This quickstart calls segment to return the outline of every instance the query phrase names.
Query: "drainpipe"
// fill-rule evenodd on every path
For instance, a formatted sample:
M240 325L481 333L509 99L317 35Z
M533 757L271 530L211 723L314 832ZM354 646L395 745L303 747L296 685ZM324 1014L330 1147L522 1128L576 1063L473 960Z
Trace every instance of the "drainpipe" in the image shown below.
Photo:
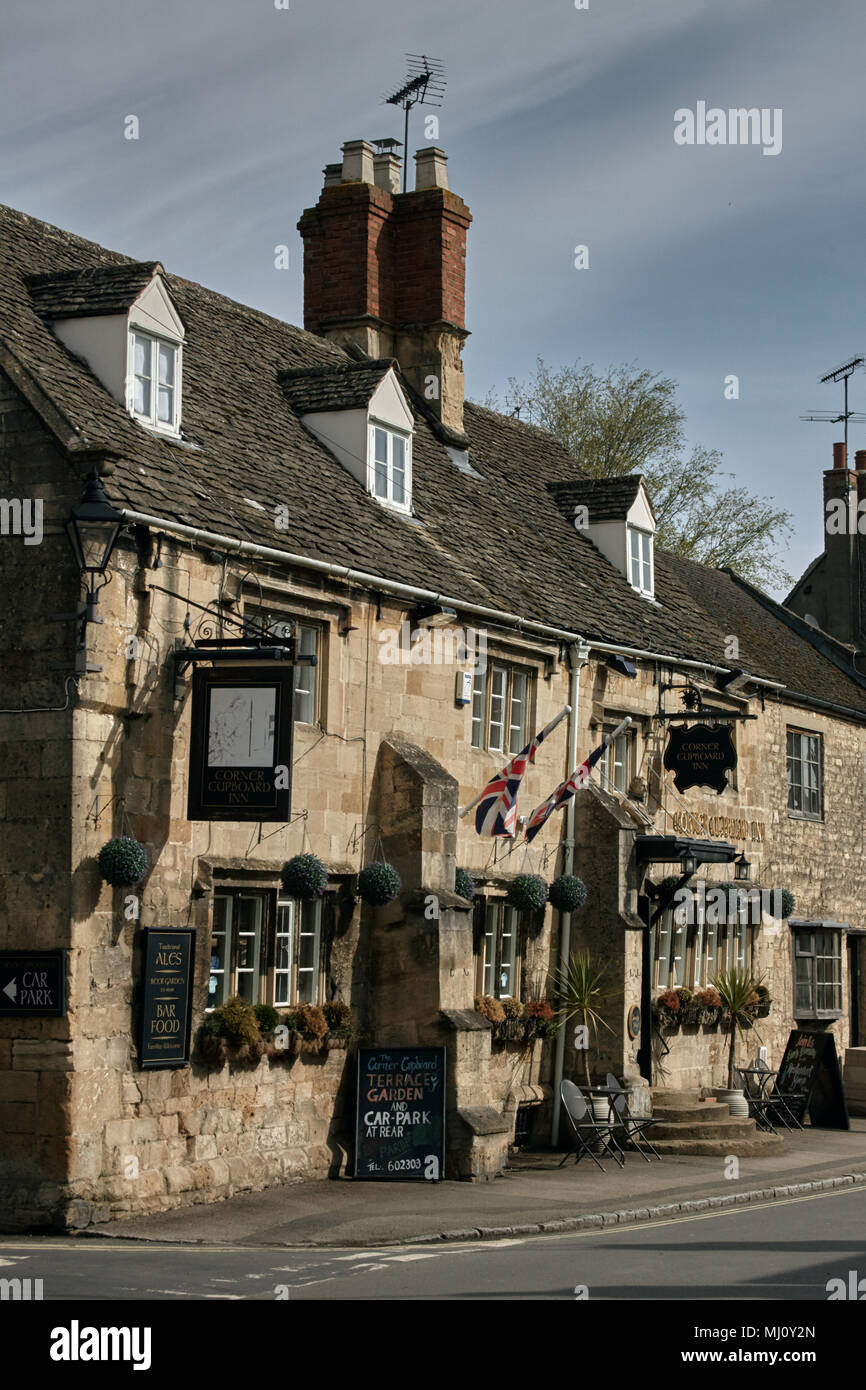
M569 647L569 655L571 672L569 701L571 706L568 742L567 776L571 773L578 764L578 746L580 674L588 659L590 652L589 646L583 642L576 642ZM565 1025L556 1034L553 1085L553 1108L551 1138L554 1147L558 1144L560 1116L560 1086L563 1078L565 1045ZM564 842L564 863L562 873L569 875L573 873L574 861L576 797L572 797L566 805L566 836ZM559 957L560 969L566 968L570 954L571 912L561 914L560 953Z

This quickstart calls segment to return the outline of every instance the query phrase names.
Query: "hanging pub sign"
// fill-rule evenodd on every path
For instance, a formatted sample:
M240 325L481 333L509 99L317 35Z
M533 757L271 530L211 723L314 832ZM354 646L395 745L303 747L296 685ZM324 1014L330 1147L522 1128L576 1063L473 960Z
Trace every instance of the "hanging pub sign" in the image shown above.
M358 1060L355 1176L360 1179L385 1180L438 1180L443 1176L444 1142L445 1047L390 1047L358 1049Z
M147 928L143 930L142 967L142 1008L139 1060L141 1068L183 1066L189 1062L194 950L194 931L190 928Z
M708 786L721 795L728 785L728 772L737 766L737 756L732 740L730 727L726 725L709 726L704 723L670 728L664 759L664 769L674 771L674 785L681 792L693 786Z
M224 669L196 669L193 682L188 814L189 820L270 821L287 822L290 818L293 717L293 667L266 667L229 673Z

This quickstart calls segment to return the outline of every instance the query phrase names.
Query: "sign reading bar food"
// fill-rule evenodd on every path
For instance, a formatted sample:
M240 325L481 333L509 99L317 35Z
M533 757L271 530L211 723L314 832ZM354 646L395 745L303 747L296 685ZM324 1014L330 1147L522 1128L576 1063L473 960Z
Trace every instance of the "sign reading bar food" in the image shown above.
M443 1175L444 1143L445 1047L394 1047L360 1048L358 1056L355 1178L375 1180L439 1180Z
M139 1062L142 1068L185 1066L189 1060L194 951L194 931L188 928L148 928L143 931L142 968L143 973L142 1010Z
M730 727L726 725L711 727L705 723L671 728L664 757L664 768L673 771L676 789L681 792L693 786L707 786L721 794L728 785L728 771L737 766L737 755L732 741Z
M61 950L30 951L0 951L0 1017L51 1016L63 1016L66 1012L65 971L65 953Z
M224 670L196 670L193 685L188 815L189 820L289 821L291 800L293 668L283 666L229 674Z
M780 1094L795 1097L786 1102L801 1124L808 1113L812 1127L850 1129L850 1124L834 1036L828 1032L794 1030L790 1033L775 1088Z

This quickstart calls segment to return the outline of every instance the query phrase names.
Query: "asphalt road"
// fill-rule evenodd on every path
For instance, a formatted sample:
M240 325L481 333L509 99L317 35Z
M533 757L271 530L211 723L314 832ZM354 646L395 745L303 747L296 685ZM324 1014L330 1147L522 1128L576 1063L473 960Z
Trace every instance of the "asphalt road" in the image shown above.
M0 1279L42 1279L44 1300L382 1300L662 1299L828 1301L827 1281L839 1277L849 1284L851 1270L866 1284L866 1191L860 1189L755 1205L739 1210L589 1232L478 1242L354 1250L171 1245L83 1238L0 1238Z

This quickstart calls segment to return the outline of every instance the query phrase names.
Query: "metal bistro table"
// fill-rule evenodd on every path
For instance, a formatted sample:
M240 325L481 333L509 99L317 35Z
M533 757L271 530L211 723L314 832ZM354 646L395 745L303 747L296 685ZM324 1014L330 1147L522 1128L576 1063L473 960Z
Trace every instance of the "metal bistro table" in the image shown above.
M618 1118L614 1106L615 1097L624 1093L622 1087L611 1087L600 1085L586 1087L580 1087L581 1093L591 1102L592 1096L608 1097L608 1123L614 1126ZM625 1153L612 1128L609 1137L620 1157L618 1161L624 1167Z
M741 1066L737 1069L744 1078L755 1077L758 1083L757 1094L753 1098L767 1109L770 1102L776 1102L775 1113L787 1129L797 1128L803 1129L788 1103L788 1096L770 1094L767 1089L770 1084L775 1082L780 1074L779 1070L773 1070L768 1068L748 1067ZM767 1117L771 1131L773 1122Z

